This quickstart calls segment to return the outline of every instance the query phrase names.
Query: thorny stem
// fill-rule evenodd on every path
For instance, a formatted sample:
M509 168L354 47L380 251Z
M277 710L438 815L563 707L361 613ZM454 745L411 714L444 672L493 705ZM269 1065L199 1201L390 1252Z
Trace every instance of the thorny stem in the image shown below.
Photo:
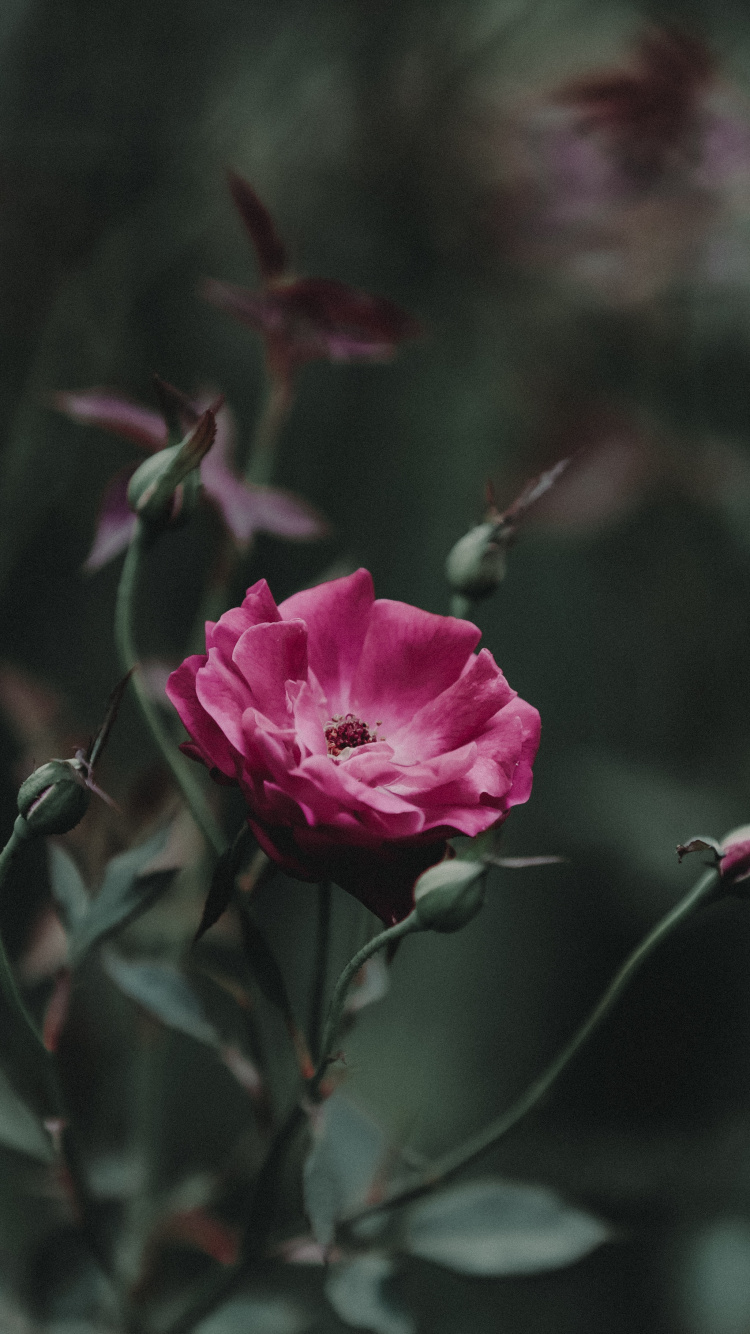
M350 1215L342 1220L342 1227L348 1231L358 1222L385 1209L413 1201L453 1176L492 1148L528 1113L539 1104L581 1049L608 1015L634 976L658 946L691 914L711 897L719 882L719 871L712 868L703 875L682 900L664 916L627 958L594 1008L575 1034L543 1072L505 1111L461 1145L447 1152L401 1187L397 1188L374 1205Z
M125 559L118 589L115 616L115 635L119 657L124 671L134 671L131 680L143 716L156 743L178 784L195 821L216 856L220 856L226 848L226 840L207 806L200 783L176 748L154 704L149 698L138 669L139 664L133 629L133 611L139 576L141 559L149 536L139 519Z
M406 918L380 933L362 947L347 964L337 981L331 1001L321 1043L317 1068L308 1086L309 1097L316 1098L326 1070L331 1061L344 1010L349 987L353 979L366 961L376 952L412 932L422 929L415 910Z

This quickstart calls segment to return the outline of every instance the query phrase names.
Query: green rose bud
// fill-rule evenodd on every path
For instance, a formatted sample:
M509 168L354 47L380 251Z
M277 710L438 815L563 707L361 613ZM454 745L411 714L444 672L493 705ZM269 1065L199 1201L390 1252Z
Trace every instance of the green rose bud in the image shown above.
M454 859L439 863L425 871L417 880L414 893L416 915L421 927L443 933L457 931L467 924L479 911L483 905L486 868L481 862Z
M200 486L199 465L213 443L216 427L214 411L209 408L202 415L183 441L160 451L147 460L136 470L128 486L128 504L150 526L161 526L174 520L179 516L187 516L195 508Z
M507 532L503 522L488 520L474 527L457 542L448 555L445 566L448 583L455 592L471 599L482 598L492 593L504 579L507 565Z
M25 821L28 832L37 835L57 835L67 833L77 825L86 813L90 799L90 792L86 784L87 769L83 761L54 759L37 768L23 783L18 794L18 810Z

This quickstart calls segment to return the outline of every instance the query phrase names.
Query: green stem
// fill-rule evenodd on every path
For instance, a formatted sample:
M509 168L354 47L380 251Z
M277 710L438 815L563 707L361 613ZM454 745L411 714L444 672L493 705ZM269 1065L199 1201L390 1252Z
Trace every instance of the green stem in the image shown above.
M270 371L265 402L256 426L253 440L245 471L245 481L255 485L267 485L271 480L280 434L291 408L294 398L291 377Z
M415 910L406 918L380 933L362 947L346 966L336 984L330 1005L321 1043L317 1068L308 1086L308 1093L313 1098L317 1097L322 1079L331 1061L335 1044L343 1015L349 986L359 970L370 957L381 949L410 933L421 929Z
M10 962L0 936L0 992L9 1008L21 1021L33 1038L34 1042L44 1053L45 1060L49 1061L49 1054L44 1046L41 1035L24 1002L18 989ZM20 848L28 836L25 819L19 815L16 820L10 837L0 853L0 891L2 891L9 868Z
M505 1111L461 1145L449 1151L404 1185L388 1194L376 1205L360 1211L343 1220L344 1227L349 1228L361 1219L396 1205L403 1205L425 1194L436 1185L443 1183L495 1146L523 1117L539 1104L581 1049L605 1019L635 975L653 952L685 919L710 898L719 882L719 872L712 868L704 874L681 901L662 918L630 955L616 974L606 991L579 1029L543 1072Z
M133 629L133 610L139 577L141 560L148 538L142 522L138 520L125 560L118 589L115 617L115 636L120 660L124 671L134 670L131 680L143 716L156 743L178 784L192 815L210 847L218 857L226 848L226 839L207 806L199 780L178 751L156 707L148 696L138 670L139 664Z
M328 974L331 922L332 888L330 882L322 882L317 889L317 921L316 942L308 1016L308 1044L314 1060L318 1060L321 1053L320 1049L323 1008Z

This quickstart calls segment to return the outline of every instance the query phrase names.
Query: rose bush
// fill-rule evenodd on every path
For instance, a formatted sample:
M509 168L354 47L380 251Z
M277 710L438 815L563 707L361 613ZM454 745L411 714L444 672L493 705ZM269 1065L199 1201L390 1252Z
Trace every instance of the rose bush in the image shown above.
M512 806L528 800L540 727L539 714L510 688L488 650L475 651L481 632L473 624L389 600L375 600L370 573L361 571L296 594L277 607L264 579L252 586L241 605L206 626L207 654L190 657L169 677L167 692L192 738L182 750L208 766L218 780L239 783L247 803L249 824L265 851L289 873L304 880L334 879L389 925L412 911L414 878L445 855L447 837L459 833L474 836L503 820Z

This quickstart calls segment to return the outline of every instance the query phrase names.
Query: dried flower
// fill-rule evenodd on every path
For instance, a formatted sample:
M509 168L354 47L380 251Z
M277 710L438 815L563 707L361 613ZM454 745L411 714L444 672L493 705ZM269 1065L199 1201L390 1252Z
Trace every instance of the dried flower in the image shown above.
M263 336L270 373L282 381L290 381L298 364L319 358L335 361L374 361L390 359L399 343L420 333L419 324L392 301L349 286L337 280L294 276L289 267L288 254L270 215L247 181L230 171L229 184L233 199L253 246L263 284L259 292L211 279L203 285L203 294L208 300Z
M468 621L434 615L397 601L375 600L370 573L362 570L297 594L277 607L264 580L250 588L242 605L207 626L207 654L188 658L169 679L167 692L193 739L182 749L208 766L220 781L237 781L247 802L249 823L265 852L285 869L303 880L333 879L389 924L411 912L414 878L444 857L447 838L456 833L475 835L504 820L512 806L528 800L539 733L539 714L512 691L487 649L474 654L481 632Z

